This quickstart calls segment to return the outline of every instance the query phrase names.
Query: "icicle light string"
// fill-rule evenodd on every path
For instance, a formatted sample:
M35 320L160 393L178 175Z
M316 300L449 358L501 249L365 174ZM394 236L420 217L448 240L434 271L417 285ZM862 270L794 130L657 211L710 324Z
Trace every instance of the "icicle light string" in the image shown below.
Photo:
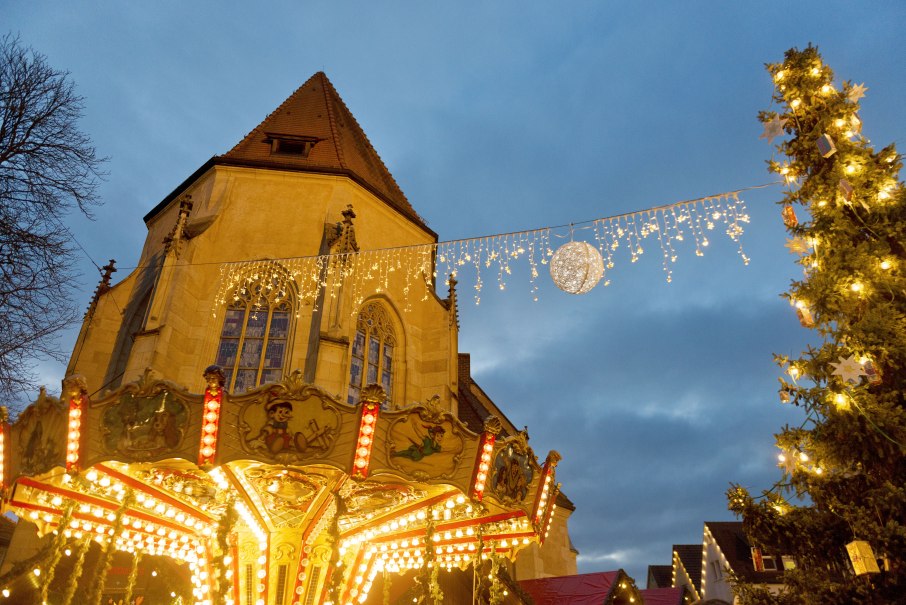
M573 224L441 242L362 251L354 253L222 263L220 284L214 303L215 309L242 302L260 308L294 299L302 305L311 305L316 311L323 300L338 299L343 291L351 294L354 309L358 308L369 294L388 291L393 284L402 288L405 310L410 310L414 288L424 287L419 298L425 301L437 282L438 274L460 280L471 277L474 302L479 305L487 274L496 274L498 289L506 290L513 263L526 259L529 270L529 289L534 301L538 296L539 265L548 265L553 254L552 237L566 238L553 231L569 227L571 232L591 230L591 238L603 257L605 271L614 268L618 250L625 246L633 264L645 253L644 243L654 236L658 240L666 282L672 282L671 266L678 258L676 243L692 237L696 256L702 256L710 243L708 233L720 227L737 246L737 253L746 265L749 260L742 248L741 237L749 217L740 192L779 184L778 182Z

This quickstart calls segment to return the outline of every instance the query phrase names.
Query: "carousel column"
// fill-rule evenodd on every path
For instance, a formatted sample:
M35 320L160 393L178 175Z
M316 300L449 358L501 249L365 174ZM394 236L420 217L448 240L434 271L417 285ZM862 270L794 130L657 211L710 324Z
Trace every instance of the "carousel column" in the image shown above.
M220 415L223 401L225 376L220 367L212 365L205 369L203 375L207 385L204 393L203 406L202 431L199 452L198 465L203 468L208 468L214 464L217 452Z
M494 416L489 416L485 421L484 426L484 430L482 434L476 456L472 478L471 498L476 501L481 502L490 470L491 460L497 435L502 431L502 425L499 419Z
M66 468L67 473L77 473L80 468L80 452L83 434L82 419L83 412L87 409L89 401L87 383L85 377L79 374L69 376L63 380L63 392L69 399Z

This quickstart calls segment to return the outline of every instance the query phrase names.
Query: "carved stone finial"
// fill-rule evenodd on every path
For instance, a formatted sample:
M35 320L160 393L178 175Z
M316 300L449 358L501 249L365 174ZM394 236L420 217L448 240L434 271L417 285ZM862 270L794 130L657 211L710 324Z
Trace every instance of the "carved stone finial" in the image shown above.
M358 252L359 248L357 244L353 222L356 215L351 204L342 212L343 220L328 228L327 233L327 243L330 248L332 254L346 254Z
M557 465L562 459L561 454L555 450L551 450L548 455L546 462L548 462L552 468L557 466Z
M186 223L193 207L192 196L189 194L185 194L180 201L177 220L173 228L165 239L164 237L165 253L173 251L178 258L181 251L181 246L184 241Z
M459 319L458 302L456 288L458 282L452 274L448 278L447 282L448 284L448 292L447 305L450 312L450 326L455 325L459 328Z
M111 285L110 285L112 273L117 271L115 267L115 259L110 259L107 265L106 265L100 269L101 274L101 278L91 299L86 314L89 318L92 316L101 295L102 295L111 289Z
M373 403L382 404L386 401L387 397L386 393L381 385L372 383L372 384L367 385L361 390L360 399L363 403Z

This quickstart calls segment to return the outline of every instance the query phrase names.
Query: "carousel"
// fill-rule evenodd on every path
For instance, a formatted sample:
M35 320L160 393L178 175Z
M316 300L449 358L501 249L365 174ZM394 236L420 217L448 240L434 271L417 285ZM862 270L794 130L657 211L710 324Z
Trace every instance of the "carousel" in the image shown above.
M364 388L359 405L352 406L301 380L299 372L239 395L225 392L222 371L214 365L205 370L206 390L197 395L148 371L142 379L90 399L88 386L80 375L65 379L61 399L44 393L13 422L0 425L3 510L34 523L42 539L35 555L0 577L2 595L14 602L17 577L28 576L39 599L50 604L97 603L280 605L444 602L445 573L472 578L471 602L520 603L500 580L509 560L530 543L543 543L556 505L555 469L560 457L553 451L539 464L524 431L503 438L500 420L491 415L477 435L435 401L386 410L384 390L376 384ZM157 601L141 583L142 561L167 561L170 567L158 577L168 588ZM125 569L117 598L111 598L111 570ZM64 589L51 590L65 576Z

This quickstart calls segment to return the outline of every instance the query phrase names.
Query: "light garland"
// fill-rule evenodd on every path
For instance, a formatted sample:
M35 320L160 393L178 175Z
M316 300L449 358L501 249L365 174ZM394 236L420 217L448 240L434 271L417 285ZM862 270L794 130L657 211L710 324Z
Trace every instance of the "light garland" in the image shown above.
M474 302L479 305L486 273L496 274L498 289L505 290L514 265L522 260L528 264L530 292L535 301L538 296L539 265L547 265L554 254L551 243L555 228L546 228L434 243L329 255L232 262L222 264L220 284L214 302L214 317L219 309L243 299L261 307L293 298L317 308L320 300L339 296L341 286L350 293L356 309L371 293L389 291L391 284L401 286L405 311L410 310L413 297L421 290L420 300L426 300L433 291L439 274L459 280L465 275L473 275ZM571 232L591 230L593 247L601 254L605 271L614 268L620 247L627 249L632 263L636 262L645 251L643 243L655 237L662 252L662 262L667 282L672 282L671 264L678 259L677 242L693 241L696 256L702 256L710 243L709 234L720 225L730 240L738 244L738 253L746 265L750 261L741 246L742 226L750 221L740 190L594 220L569 226Z

